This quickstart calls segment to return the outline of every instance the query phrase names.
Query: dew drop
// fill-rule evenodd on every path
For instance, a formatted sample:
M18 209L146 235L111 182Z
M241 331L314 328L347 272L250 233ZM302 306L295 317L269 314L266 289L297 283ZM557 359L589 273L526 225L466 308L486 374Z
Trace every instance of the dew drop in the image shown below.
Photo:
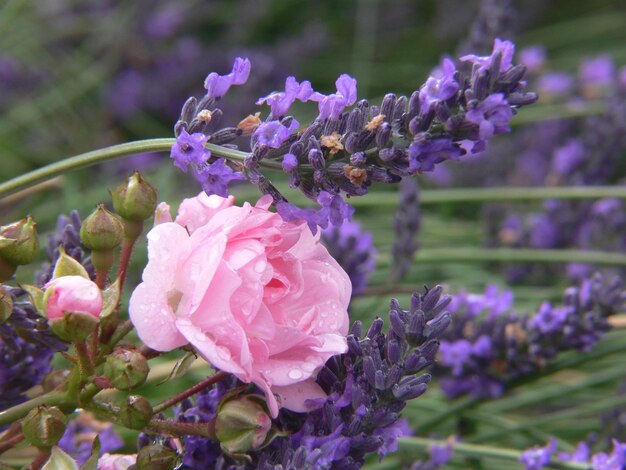
M301 370L297 369L293 369L288 372L288 376L290 379L297 380L301 378L302 378L303 375Z

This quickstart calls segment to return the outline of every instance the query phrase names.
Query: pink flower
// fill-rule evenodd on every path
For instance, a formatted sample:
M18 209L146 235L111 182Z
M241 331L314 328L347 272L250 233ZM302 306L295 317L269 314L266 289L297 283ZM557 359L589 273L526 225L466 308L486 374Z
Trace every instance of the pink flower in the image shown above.
M97 466L97 470L126 470L132 465L136 463L137 458L137 454L126 455L124 454L112 454L106 453L99 458Z
M143 273L143 281L132 294L129 309L130 317L142 341L155 350L166 351L191 343L204 358L217 368L233 374L246 383L253 382L265 391L270 411L274 418L278 413L277 393L282 405L296 411L304 411L325 395L312 379L330 356L345 352L348 321L347 309L351 293L350 279L303 221L286 222L278 214L267 211L272 201L269 196L262 197L254 207L247 203L242 207L233 206L233 197L208 196L202 193L198 197L184 200L175 221L158 224L148 234L149 262Z
M63 276L52 280L46 286L46 314L50 320L60 319L63 318L65 312L82 313L90 314L95 317L99 316L102 310L103 302L101 291L94 282L81 276L74 275L72 276Z

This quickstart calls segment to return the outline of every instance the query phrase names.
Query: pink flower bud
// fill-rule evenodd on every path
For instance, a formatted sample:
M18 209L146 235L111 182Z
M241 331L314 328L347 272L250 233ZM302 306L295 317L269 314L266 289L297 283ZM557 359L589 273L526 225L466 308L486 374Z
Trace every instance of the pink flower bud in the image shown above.
M66 312L89 314L97 318L101 314L103 303L102 293L95 283L81 276L64 276L52 280L46 286L45 303L47 316L51 320L62 319Z

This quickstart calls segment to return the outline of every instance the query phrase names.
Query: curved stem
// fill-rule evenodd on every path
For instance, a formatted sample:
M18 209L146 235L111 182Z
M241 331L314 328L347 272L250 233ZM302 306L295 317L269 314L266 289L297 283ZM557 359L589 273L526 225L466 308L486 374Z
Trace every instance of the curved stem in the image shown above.
M126 156L148 152L169 152L176 139L172 138L157 138L125 143L91 151L68 158L45 166L7 181L0 184L0 198L63 174L72 171ZM248 153L212 144L205 145L215 155L233 161L243 162ZM281 168L280 162L260 161L260 165L272 168Z
M24 439L24 437L23 433L19 432L19 433L12 437L1 442L0 443L0 454L1 454L9 450Z
M50 164L28 173L22 175L0 184L0 198L36 184L68 172L125 156L146 152L168 152L176 139L168 138L164 139L152 139L121 144L88 152Z
M455 454L467 457L476 458L495 458L515 461L518 462L522 452L518 450L464 443L460 442L451 442L446 440L442 440L414 437L398 438L399 449L402 451L427 450L433 446L445 446L452 445ZM583 463L568 462L552 459L551 463L546 468L552 468L576 470L587 470L589 466Z
M200 391L228 377L228 374L222 371L219 371L184 391L156 405L153 409L155 414L163 411L171 407Z

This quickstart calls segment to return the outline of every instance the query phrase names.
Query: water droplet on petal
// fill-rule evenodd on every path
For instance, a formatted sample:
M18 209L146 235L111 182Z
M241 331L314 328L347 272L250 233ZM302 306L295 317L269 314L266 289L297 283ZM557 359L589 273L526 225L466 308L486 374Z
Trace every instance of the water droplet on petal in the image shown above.
M288 372L288 376L290 379L297 380L301 378L302 378L303 375L301 370L297 369L293 369Z

